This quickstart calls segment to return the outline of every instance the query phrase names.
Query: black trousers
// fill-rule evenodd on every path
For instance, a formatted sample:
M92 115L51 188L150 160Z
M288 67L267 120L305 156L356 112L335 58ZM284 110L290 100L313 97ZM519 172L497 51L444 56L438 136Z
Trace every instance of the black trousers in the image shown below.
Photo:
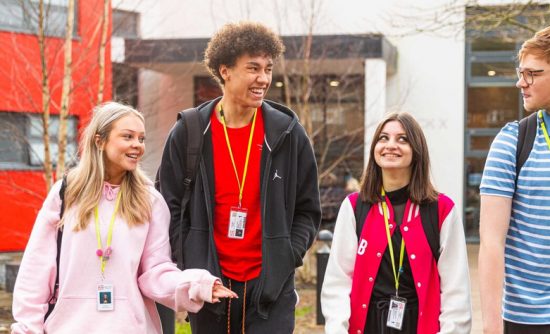
M256 288L258 279L251 280L246 283L246 299L244 323L245 322L244 330L246 334L288 334L293 333L294 329L295 321L294 315L297 298L294 288L294 276L291 276L285 284L280 296L270 309L268 319L262 319L257 312L256 306L252 302L251 298ZM223 317L219 317L209 311L204 309L195 314L189 312L192 334L223 334L228 333L228 329L227 306ZM242 334L244 290L245 283L231 280L231 289L237 293L240 298L231 300L229 328L231 334ZM224 277L222 279L225 286L229 286L229 280Z
M504 334L550 334L550 325L534 325L514 323L508 321L504 321Z
M418 316L418 303L409 301L406 306L404 316L402 328L401 330L387 327L387 322L389 307L389 299L383 299L375 301L370 301L364 331L365 334L417 334Z

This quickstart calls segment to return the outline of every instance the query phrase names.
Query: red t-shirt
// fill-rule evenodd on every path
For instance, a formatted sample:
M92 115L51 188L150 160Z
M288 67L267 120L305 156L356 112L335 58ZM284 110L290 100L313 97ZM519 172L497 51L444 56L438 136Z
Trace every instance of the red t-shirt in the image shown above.
M230 208L238 206L239 187L229 152L222 124L213 112L211 118L212 144L213 148L215 186L214 229L214 239L223 276L240 281L247 281L260 275L262 260L262 236L260 194L260 163L264 137L264 127L261 109L258 107L256 119L242 201L242 208L247 209L246 225L243 239L228 238ZM252 121L247 126L240 128L227 128L229 139L239 178L242 184L244 168Z

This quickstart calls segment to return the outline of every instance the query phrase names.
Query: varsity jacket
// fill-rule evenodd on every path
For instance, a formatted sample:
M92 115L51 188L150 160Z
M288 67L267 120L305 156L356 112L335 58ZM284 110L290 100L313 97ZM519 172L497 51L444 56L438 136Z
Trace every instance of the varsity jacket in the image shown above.
M471 322L470 288L467 257L463 227L453 201L441 193L438 200L440 237L440 260L436 263L424 232L418 206L408 201L404 213L404 221L399 227L405 243L418 298L418 324L417 333L427 334L440 333L470 333ZM367 216L359 242L356 235L354 209L358 194L354 193L344 200L340 209L335 227L333 242L322 289L322 308L326 321L325 331L330 334L341 333L363 333L374 283L384 253L388 245L382 208L380 204L373 205ZM387 200L389 212L390 231L392 235L396 228L391 203Z
M260 317L267 318L270 305L277 300L286 281L293 278L295 268L301 266L303 256L314 240L320 223L321 216L316 163L312 147L303 127L299 124L297 116L289 109L279 104L269 101L264 101L261 106L265 133L260 165L261 171L260 179L262 236L262 267L257 287L251 299L257 308ZM178 120L168 135L159 170L159 187L168 204L171 214L171 238L172 248L183 247L184 268L197 268L206 269L221 278L221 271L213 236L214 188L214 174L216 168L230 168L226 166L217 166L213 160L213 151L210 127L210 116L220 98L205 103L198 107L204 129L202 156L192 192L189 207L185 216L181 217L181 200L184 192L183 173L186 167L185 158L186 134L182 119ZM227 308L224 303L212 304L204 309L222 315ZM178 240L177 228L183 228L183 240Z

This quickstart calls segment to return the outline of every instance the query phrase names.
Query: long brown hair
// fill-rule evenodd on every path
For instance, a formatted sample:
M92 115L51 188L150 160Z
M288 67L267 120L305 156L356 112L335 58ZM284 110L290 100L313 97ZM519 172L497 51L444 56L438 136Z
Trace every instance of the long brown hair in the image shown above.
M430 179L430 163L427 142L420 126L413 116L405 112L388 114L379 124L376 129L371 144L368 163L361 180L360 191L361 198L365 201L371 203L375 203L382 200L380 192L383 184L381 167L376 162L374 156L374 151L380 135L384 126L389 122L398 120L404 129L413 153L411 164L411 178L408 186L409 196L412 202L416 204L420 204L436 200L438 195Z

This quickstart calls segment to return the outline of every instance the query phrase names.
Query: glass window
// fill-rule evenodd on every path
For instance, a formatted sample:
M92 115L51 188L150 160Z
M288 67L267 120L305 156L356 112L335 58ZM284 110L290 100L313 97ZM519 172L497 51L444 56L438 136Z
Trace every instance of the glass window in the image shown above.
M38 33L39 0L4 0L0 2L0 29L19 32ZM46 35L51 36L63 36L64 34L67 18L67 10L68 0L44 0L45 22L44 26ZM77 25L76 23L77 17L75 14L75 34Z
M194 77L194 101L195 101L194 105L197 106L205 102L220 96L222 96L223 93L219 85L216 80L211 77Z
M113 27L113 36L117 37L130 38L135 38L139 37L139 13L128 11L113 9L112 13Z
M465 163L466 170L465 181L466 182L465 193L466 200L465 201L464 215L465 227L465 233L468 239L477 239L479 234L479 188L486 157L467 157Z
M494 138L494 135L490 136L472 136L470 139L470 150L477 150L488 151L492 142Z
M0 27L4 29L12 30L18 30L23 28L24 21L23 8L17 0L4 0L0 5Z
M500 78L515 80L516 79L515 64L514 62L501 62L494 61L490 62L471 62L471 76L474 77Z
M518 111L519 105L519 93L517 87L496 87L470 87L467 92L468 96L467 128L500 128L508 122L518 119L519 115Z
M43 164L44 156L44 150L42 120L41 114L5 112L0 112L0 169L25 169L35 167L39 167ZM66 160L68 163L76 161L77 157L77 118L70 116L67 121L67 135ZM53 164L56 164L58 152L57 137L59 130L59 119L57 115L51 115L49 127L51 156Z
M548 6L528 5L518 3L500 6L466 7L466 83L467 87L466 96L465 141L464 218L467 241L479 241L479 186L485 162L491 143L502 126L506 123L523 118L519 90L514 86L517 80L515 72L517 51L524 40L532 36L532 30L538 30L546 25L544 18L548 16ZM513 24L502 18L510 18L518 24Z
M475 38L471 43L471 51L475 52L476 51L514 51L516 48L516 42L514 41L503 40L498 38L486 38L482 37L480 38Z
M113 100L122 102L134 106L138 105L138 77L139 69L125 64L117 63L112 63L112 70Z
M9 113L5 112L0 114L0 164L25 164L27 161L27 147L25 135L26 125L26 119L25 114L19 113Z

